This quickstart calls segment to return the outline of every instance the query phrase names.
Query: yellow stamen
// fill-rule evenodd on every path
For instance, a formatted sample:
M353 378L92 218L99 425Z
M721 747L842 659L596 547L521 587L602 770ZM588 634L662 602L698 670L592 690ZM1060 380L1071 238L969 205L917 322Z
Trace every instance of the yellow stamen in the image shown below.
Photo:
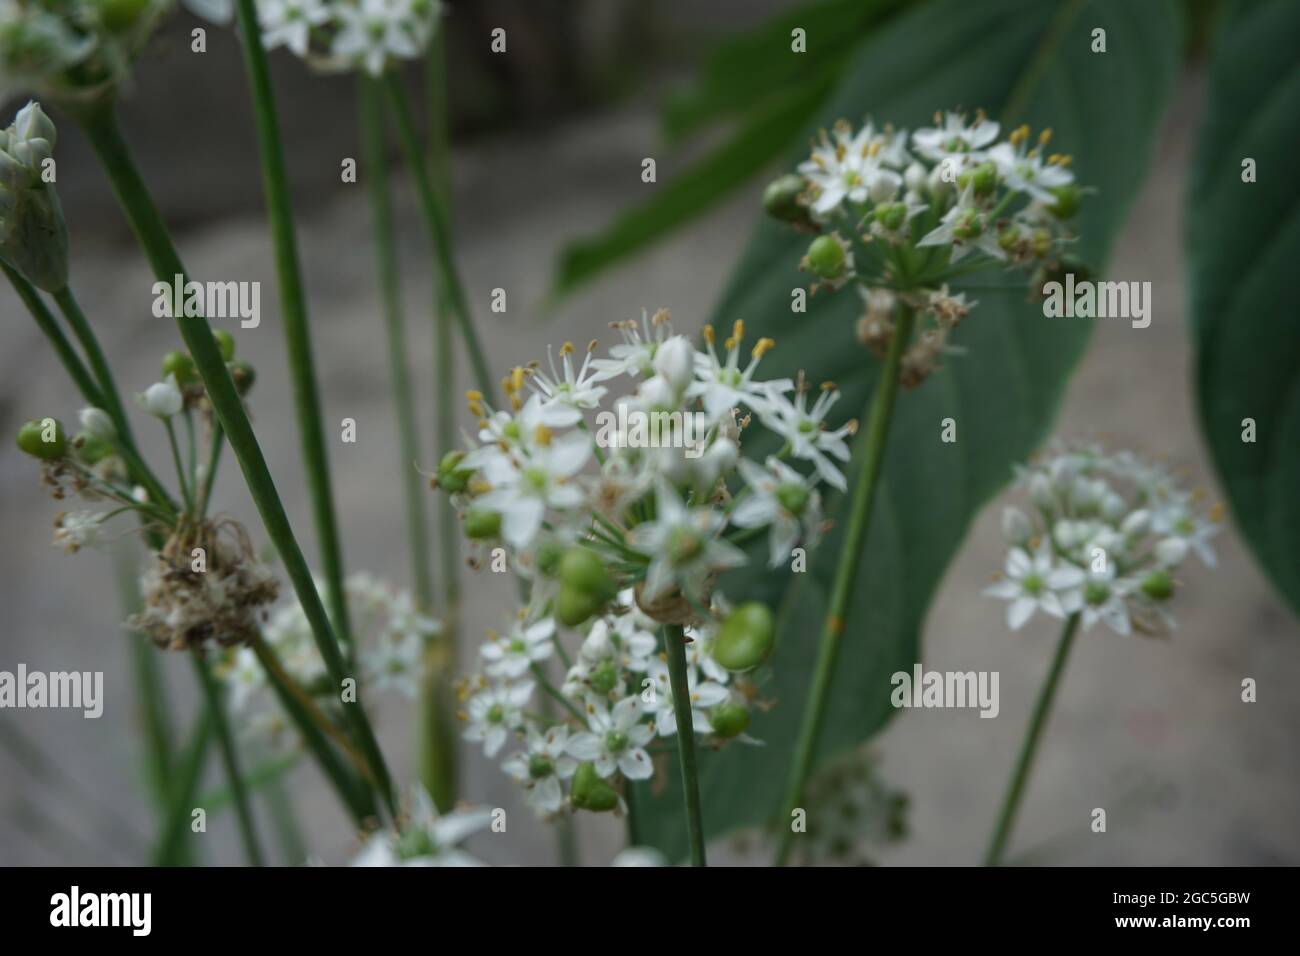
M1018 146L1028 138L1030 134L1030 128L1026 125L1022 125L1010 133L1008 137L1009 142L1014 146Z
M705 324L702 329L701 332L703 338L707 344L712 345L715 343L715 334L711 325Z
M476 390L470 390L465 393L467 399L472 402L483 402L483 397L482 393Z
M536 444L542 447L550 447L552 439L552 432L549 427L543 424L536 425L534 433L534 439Z
M1050 142L1053 132L1050 127L1041 131L1038 138L1039 144L1043 146Z
M752 353L753 358L759 359L770 350L775 347L775 340L769 337L763 337L758 340L755 346Z
M519 392L523 387L525 379L525 370L521 367L517 367L512 370L511 377L511 392Z
M482 405L477 402L469 402L469 409L472 415L479 419L483 419L485 416L485 411Z
M671 313L669 309L661 307L655 311L651 319L651 324L655 326L671 322Z
M744 339L744 321L737 319L733 325L733 332L732 334L737 343Z
M572 342L566 342L561 346L560 352L561 356L573 354L576 350Z
M596 339L591 339L587 347L588 354L594 353L596 351L598 343Z
M480 495L488 493L492 490L492 486L487 482L480 478L472 478L468 484L468 489L472 495Z
M1215 503L1209 510L1209 521L1216 523L1220 523L1224 520L1226 509L1222 503Z

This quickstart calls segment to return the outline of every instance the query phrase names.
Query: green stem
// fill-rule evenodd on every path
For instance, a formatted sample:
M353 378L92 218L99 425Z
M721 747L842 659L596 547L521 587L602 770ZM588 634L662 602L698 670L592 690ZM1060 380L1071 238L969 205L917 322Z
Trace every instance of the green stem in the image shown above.
M147 746L146 770L154 796L160 808L166 808L172 782L172 743L166 694L157 663L157 652L145 636L131 631L128 636L135 672L136 700ZM132 548L120 550L114 554L121 602L126 617L139 610L141 603L139 586L134 567L137 552Z
M100 393L105 403L104 409L113 419L122 442L134 448L134 441L129 422L107 360L91 327L68 285L53 295L54 301L58 304L80 344L100 387Z
M178 317L177 324L202 378L211 404L239 464L270 539L276 548L307 619L332 684L339 689L348 676L345 663L310 570L301 551L240 398L206 319L199 317ZM108 176L158 280L168 282L186 273L164 224L122 138L111 105L83 112L78 118ZM344 708L352 733L371 770L383 800L395 815L396 807L388 771L359 698Z
M311 349L305 299L297 253L290 194L269 71L254 0L237 0L238 21L254 109L268 219L276 264L290 372L307 484L320 551L321 563L334 625L347 647L352 645L341 549L334 506L318 388Z
M427 611L433 607L430 551L425 510L425 489L415 466L420 457L415 420L415 407L407 363L408 349L399 289L390 194L386 164L386 149L381 98L373 83L363 82L358 85L361 111L363 173L368 187L378 278L387 336L389 370L397 416L399 440L399 467L405 492L407 528L414 589L422 608Z
M883 461L898 386L902 358L913 331L915 313L910 307L903 306L869 409L865 412L868 423L852 496L851 509L839 557L809 694L791 767L778 842L777 865L785 866L791 852L794 833L791 823L792 815L801 803L830 697L829 693L845 623L849 599L857 582L857 573L863 554Z
M395 120L404 157L414 179L421 208L434 245L435 261L439 282L463 337L480 391L489 399L494 392L492 376L472 322L462 284L451 251L450 232L444 212L430 179L426 162L423 158L409 107L398 76L390 72L382 81Z
M168 438L170 448L179 483L186 512L193 515L195 511L192 489L187 479L182 462L173 424L170 418L165 418L163 421Z
M183 853L187 823L191 818L195 796L202 773L213 731L214 717L211 709L204 709L195 720L195 728L173 779L168 811L165 816L158 847L153 855L155 864L161 866L175 865Z
M206 470L198 504L198 512L200 519L206 516L210 503L221 452L224 442L224 435L219 420L212 419L209 454L206 461Z
M1068 618L1064 625L1047 678L1039 694L999 816L992 840L984 861L985 866L995 867L1000 864L1033 763L1037 747L1078 627L1080 615L1076 612Z
M687 835L690 847L691 866L706 867L705 848L693 724L693 715L689 692L685 634L681 625L665 625L664 638L676 723L680 767L684 797Z
M193 659L207 702L236 808L240 832L248 862L254 866L264 866L264 861L240 768L237 749L224 710L219 687L200 651L195 653Z
M34 287L22 275L0 260L0 267L28 309L37 325L49 341L59 359L87 402L96 407L105 408L106 401L99 387L62 331L54 317Z

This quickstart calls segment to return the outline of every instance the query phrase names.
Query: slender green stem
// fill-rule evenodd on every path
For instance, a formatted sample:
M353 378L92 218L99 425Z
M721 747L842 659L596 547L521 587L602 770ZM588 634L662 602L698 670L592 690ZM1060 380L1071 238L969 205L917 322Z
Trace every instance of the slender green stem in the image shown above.
M240 832L248 862L254 866L264 866L264 860L241 772L237 749L224 710L219 687L206 661L200 656L200 652L195 652L193 659L205 695L236 808Z
M293 585L333 685L341 689L348 670L311 573L297 541L242 403L207 321L197 316L177 318L177 323L203 381L211 403L242 470L252 498ZM184 267L123 139L111 106L84 111L78 118L108 176L158 280L169 282L185 274ZM387 769L359 697L343 707L356 742L369 765L384 802L395 815L396 805Z
M200 518L206 516L210 503L221 453L224 442L224 435L219 421L214 419L211 424L210 448L205 467L206 469L198 503L198 513Z
M363 171L370 203L377 270L387 336L389 371L397 417L399 440L399 467L405 493L408 540L414 590L423 609L430 610L433 604L430 551L425 510L426 489L414 465L420 460L414 401L408 368L408 349L399 287L389 184L387 170L382 97L372 82L359 83L361 114Z
M870 406L865 412L868 422L852 495L851 510L840 552L812 681L791 768L783 814L779 822L777 865L785 865L791 852L794 833L791 823L794 811L799 807L811 769L827 706L850 597L854 588L867 537L897 391L902 358L915 323L915 312L909 307L903 306Z
M420 206L430 232L435 254L435 263L441 287L444 291L465 343L480 391L489 399L494 392L493 378L473 325L463 287L452 254L449 229L444 211L431 182L404 92L397 75L390 73L382 81L395 120L404 157L414 179Z
M626 780L624 790L624 799L627 806L627 813L626 826L628 847L642 846L642 837L639 816L639 799L636 791L637 785L635 781Z
M305 297L297 253L292 208L270 76L254 0L236 0L243 50L253 102L268 220L274 251L290 371L307 484L319 546L322 570L335 629L348 647L352 645L340 542L334 506L318 388L311 349Z
M39 328L46 336L61 362L87 402L97 407L105 408L106 403L99 386L86 368L35 288L20 274L5 263L0 261L1 268L26 306Z
M301 865L308 859L308 850L304 837L283 779L278 775L271 778L265 786L265 799L276 825L276 831L284 858L292 865Z
M129 422L107 360L91 327L69 286L65 287L52 295L67 320L80 344L100 387L100 393L105 403L104 410L114 419L121 441L134 447L134 442Z
M678 625L665 625L664 637L675 716L681 777L684 794L686 825L692 866L706 867L705 845L693 724L693 710L691 705L686 656L686 642L683 628Z
M175 865L183 854L187 824L191 818L195 797L214 729L214 717L211 709L204 709L196 719L189 745L184 752L173 779L168 811L165 815L158 846L154 854L155 865L166 866Z
M983 864L992 867L1000 864L1034 760L1037 748L1078 627L1080 615L1076 612L1066 620L1045 682L1038 697L1007 792L1004 798L991 842Z
M163 420L184 504L187 513L194 514L195 510L192 490L182 462L173 424L169 417Z

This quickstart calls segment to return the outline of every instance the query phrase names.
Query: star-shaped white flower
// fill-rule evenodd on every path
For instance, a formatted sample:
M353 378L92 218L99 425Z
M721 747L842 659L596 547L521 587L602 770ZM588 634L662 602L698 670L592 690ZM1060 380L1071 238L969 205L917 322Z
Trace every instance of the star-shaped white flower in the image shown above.
M555 622L553 617L547 617L530 624L518 623L507 636L495 635L481 646L480 654L487 662L485 672L491 676L515 679L526 673L534 663L544 660L552 654L554 647Z
M596 701L588 703L588 717L589 731L572 736L568 743L568 753L579 760L592 763L600 777L608 777L617 770L630 780L648 779L653 774L653 765L644 747L654 737L654 729L647 723L643 723L639 697L633 696L622 699L611 709Z
M733 545L717 537L726 522L725 515L710 507L688 509L676 492L665 482L659 482L656 494L656 515L653 521L639 524L630 531L629 540L634 549L650 557L643 590L644 600L652 601L677 587L693 600L702 600L708 578L714 574L745 563L745 554Z
M1050 546L1045 543L1032 555L1023 548L1013 548L1007 555L1004 579L985 590L986 595L1008 600L1007 623L1012 630L1018 630L1031 618L1036 609L1053 616L1063 619L1068 613L1061 594L1079 588L1084 579L1084 573L1079 567L1056 560Z
M820 539L821 509L820 497L812 481L774 457L768 457L765 469L747 458L738 460L738 468L748 487L749 492L739 499L731 513L731 522L741 528L756 528L770 526L769 543L769 566L775 568L789 561L793 549L801 540L811 548Z
M568 754L569 730L565 725L556 725L542 733L530 725L526 732L527 750L512 755L503 762L502 767L509 776L525 786L525 802L541 817L551 816L561 809L564 797L561 782L573 776L577 766L577 760Z
M482 687L466 702L466 716L469 724L464 733L465 739L483 743L485 755L490 758L496 756L505 744L511 731L522 726L524 719L522 710L531 698L536 683L529 680L516 683L502 682Z
M840 399L840 392L826 384L810 410L806 406L806 392L797 391L792 401L778 392L769 392L766 406L759 411L759 418L767 428L782 437L789 446L791 455L798 459L811 461L822 479L839 490L846 490L847 482L844 475L830 458L848 463L850 454L845 438L856 432L856 422L850 422L833 431L826 428L825 419L831 408Z

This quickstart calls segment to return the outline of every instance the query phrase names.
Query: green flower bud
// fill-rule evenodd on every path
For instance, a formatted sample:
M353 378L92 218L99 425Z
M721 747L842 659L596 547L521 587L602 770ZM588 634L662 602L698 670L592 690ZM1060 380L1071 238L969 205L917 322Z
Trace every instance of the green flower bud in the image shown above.
M245 360L235 360L227 363L227 367L239 395L244 396L251 390L256 378L255 368Z
M30 419L20 428L17 437L17 445L22 451L39 459L50 461L62 459L67 453L67 439L62 425L56 418Z
M970 180L974 194L981 196L988 195L996 188L998 181L997 167L992 161L986 161L981 163L972 170Z
M901 228L906 223L907 207L903 202L894 202L890 203L883 203L875 209L875 218L886 230L895 231Z
M805 189L805 181L798 174L786 174L773 181L766 187L763 197L763 207L768 214L779 220L798 223L806 222L808 218L807 209L798 202L798 198Z
M1167 570L1161 569L1151 572L1142 582L1140 586L1142 593L1154 601L1163 601L1168 599L1172 596L1174 589L1172 577Z
M1045 257L1051 252L1052 246L1052 237L1050 231L1043 229L1037 229L1031 234L1030 241L1031 249L1035 256L1040 257Z
M953 233L955 237L964 240L972 240L978 238L984 229L978 212L973 209L967 209L959 213L953 225Z
M600 609L604 602L587 592L562 583L555 600L555 616L562 625L572 628L577 627L586 621Z
M999 245L1003 250L1010 251L1020 243L1021 239L1021 232L1018 226L1013 225L1009 225L999 233L998 238Z
M607 782L600 777L591 763L581 763L577 768L571 785L571 802L575 808L588 810L594 812L607 812L618 806L619 798L617 791Z
M235 342L233 336L227 331L223 329L215 329L213 332L213 337L217 345L223 360L228 363L232 361L235 351Z
M536 562L538 570L543 576L551 578L558 576L561 561L565 553L562 545L555 541L547 539L539 544L536 554Z
M446 453L441 460L438 467L438 486L449 493L457 494L464 492L468 486L469 480L474 474L473 469L458 468L466 453L457 449Z
M617 590L617 586L611 577L600 557L588 548L579 546L568 549L561 560L559 571L559 577L563 586L587 594L600 605L613 597Z
M1078 185L1072 183L1052 188L1048 191L1056 197L1056 201L1048 207L1049 211L1059 219L1063 220L1073 218L1078 212L1081 207L1082 191Z
M168 375L174 375L178 385L192 384L198 380L198 373L193 360L188 353L180 351L170 351L164 355L161 368L164 380Z
M477 508L468 508L464 516L464 529L466 536L472 539L488 539L497 537L500 533L502 518L500 512Z
M761 602L748 602L737 607L722 625L713 646L713 656L723 667L736 672L751 670L766 661L774 649L775 637L774 623L770 610Z
M727 701L714 708L711 717L711 725L715 735L724 739L730 739L736 737L746 729L750 721L750 711L741 704L731 701Z
M550 776L554 771L554 764L544 756L537 754L529 756L528 771L529 777L534 780L544 778Z
M804 261L808 270L820 278L830 280L839 278L845 273L847 257L846 251L837 237L833 235L822 235L813 240L809 247Z
M81 431L73 438L73 447L79 459L89 465L94 465L117 452L112 442L96 436L88 431Z

